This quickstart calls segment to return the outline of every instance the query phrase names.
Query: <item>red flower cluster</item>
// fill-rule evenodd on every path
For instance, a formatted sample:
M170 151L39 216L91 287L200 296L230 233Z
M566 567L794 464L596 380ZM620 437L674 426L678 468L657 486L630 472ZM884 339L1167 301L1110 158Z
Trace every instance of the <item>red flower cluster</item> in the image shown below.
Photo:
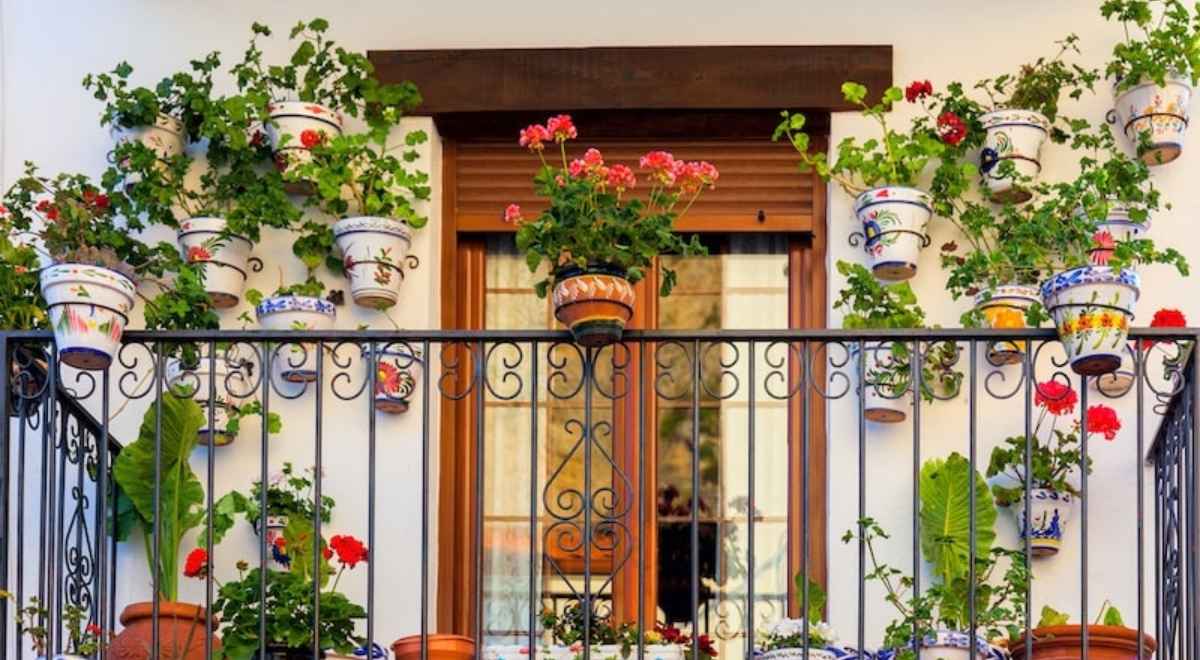
M183 573L186 577L193 578L206 577L208 570L208 552L203 548L196 548L189 553L186 559Z
M1077 394L1071 387L1056 380L1051 380L1036 384L1035 391L1035 404L1045 408L1052 414L1058 416L1069 414L1073 411L1078 401Z
M1179 310L1175 309L1164 308L1155 312L1149 327L1166 327L1170 328L1179 327L1186 327L1187 323L1185 315ZM1142 348L1149 348L1158 343L1153 340L1142 340Z
M99 637L103 632L101 628L95 623L89 623L85 628L85 634L95 637Z
M942 113L937 119L937 132L942 141L952 146L956 146L964 140L967 134L967 128L966 124L957 114L948 111Z
M101 211L108 209L110 201L107 195L100 193L92 189L85 189L82 194L83 201Z
M514 203L507 206L504 212L504 222L512 224L518 224L522 218L521 213L521 207L517 204Z
M688 647L691 643L691 637L674 626L669 626L659 623L655 623L655 630L663 639L666 644L676 644ZM718 653L709 634L701 634L699 638L699 646L702 654L711 658L717 657Z
M633 189L636 185L636 178L631 168L625 165L619 164L615 164L609 168L606 183L620 193L626 190Z
M317 130L311 129L306 129L300 133L300 141L304 148L310 149L320 144L323 140L323 134Z
M545 126L533 124L520 131L519 138L519 142L520 146L529 148L532 151L541 151L545 148L543 142L551 140L551 135Z
M916 102L917 100L925 98L933 94L933 86L928 79L923 81L914 81L906 88L905 93L906 100L911 103Z
M1116 434L1121 428L1121 423L1115 410L1108 406L1102 404L1088 407L1087 416L1088 434L1101 434L1109 441L1115 439Z
M548 119L545 128L551 135L556 142L562 143L569 139L573 139L577 137L577 130L571 117L566 114L561 114Z
M339 562L352 569L360 562L368 561L368 551L361 541L351 536L334 535L330 541L330 545L337 554Z
M57 207L52 205L49 200L43 199L35 206L35 210L45 215L48 220L57 220L59 216L59 212Z

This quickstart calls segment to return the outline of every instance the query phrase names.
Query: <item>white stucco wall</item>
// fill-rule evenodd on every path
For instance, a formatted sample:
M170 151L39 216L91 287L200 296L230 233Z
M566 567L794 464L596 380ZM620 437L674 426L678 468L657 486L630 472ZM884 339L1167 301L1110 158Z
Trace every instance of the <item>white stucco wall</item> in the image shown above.
M3 0L0 177L5 186L18 175L24 159L39 161L45 171L76 170L99 174L111 141L96 121L100 108L78 85L83 75L126 59L135 65L140 80L151 80L185 65L189 58L216 48L230 61L239 57L253 20L284 28L297 20L320 15L332 20L332 37L356 49L630 45L805 44L893 44L895 82L929 78L938 88L953 79L969 81L1007 71L1050 50L1052 42L1073 31L1080 34L1087 64L1101 65L1120 30L1101 21L1092 1L965 3L947 0L807 2L613 1L603 3L487 2L318 2L262 3L227 1L179 3L121 0L108 2ZM1102 490L1092 503L1092 565L1094 610L1109 595L1133 617L1136 583L1131 570L1134 516L1133 435L1131 409L1125 411L1126 428L1115 443L1095 442L1096 472L1091 482ZM380 538L373 557L381 564L379 594L411 594L416 587L415 421L411 418L380 426ZM910 428L870 431L868 465L890 474L868 483L869 511L896 534L886 553L903 566L908 566ZM364 533L361 468L365 460L365 439L344 444L339 429L354 418L326 396L326 490L340 501L335 529ZM1155 180L1175 206L1154 219L1153 238L1179 249L1200 265L1200 247L1187 238L1200 191L1186 183L1199 157L1194 146L1177 162L1155 172ZM854 488L857 426L848 401L834 406L830 418L831 538L853 523L857 507ZM439 216L436 202L430 208L432 222L415 243L423 265L406 281L401 323L408 328L435 327L439 313L436 283ZM1078 526L1071 526L1063 555L1036 565L1035 600L1078 614ZM966 397L924 411L923 454L929 457L967 448ZM842 551L836 540L831 543L831 618L846 639L854 636L856 553ZM1180 307L1192 318L1200 314L1195 288L1161 267L1145 269L1141 322L1162 305ZM948 299L933 247L924 253L915 287L932 322L954 326L963 306ZM852 228L849 198L831 190L829 209L831 261L861 257L843 239ZM1001 434L1017 431L1020 419L1009 409L990 402L981 407L979 453L981 463ZM288 413L308 414L311 395L284 408L285 432L271 446L272 455L307 462L309 435L294 436ZM256 446L249 442L222 451L218 465L218 493L249 480L234 477L221 463L257 472ZM417 629L416 605L380 615L378 637L386 640ZM1071 154L1051 147L1044 155L1045 175L1055 178L1072 172ZM854 115L834 115L831 142L872 127ZM1109 105L1109 93L1103 91L1068 110L1100 121ZM874 589L868 600L868 638L892 616ZM390 325L348 307L340 310L339 327ZM293 262L285 242L274 236L257 249L283 263ZM437 147L431 145L422 161L431 173L436 201L440 188ZM117 437L131 437L139 407L118 419ZM132 579L119 586L122 601L146 590ZM265 290L277 277L270 267L249 282ZM122 564L123 576L139 575L140 560L127 554ZM933 246L951 237L945 222L933 222ZM1011 519L1001 514L1002 540L1013 541ZM283 57L282 40L274 40L266 57ZM840 284L835 275L830 281L831 295Z

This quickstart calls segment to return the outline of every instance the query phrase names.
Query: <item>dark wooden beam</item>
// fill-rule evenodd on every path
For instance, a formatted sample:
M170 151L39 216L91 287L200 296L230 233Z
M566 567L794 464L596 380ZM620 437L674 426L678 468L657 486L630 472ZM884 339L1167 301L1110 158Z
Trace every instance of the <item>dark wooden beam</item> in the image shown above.
M383 82L411 81L417 84L425 100L417 114L438 116L447 113L671 109L735 110L756 109L800 109L834 111L851 109L841 96L840 86L847 79L861 83L876 94L892 84L892 46L712 46L540 49L480 49L372 51L368 54Z
M575 111L569 109L580 132L590 139L647 139L696 138L703 135L706 139L769 139L780 120L779 111L772 109L748 110L589 110ZM466 141L495 140L515 142L520 129L530 124L545 122L547 111L525 111L521 112L450 112L435 115L440 136ZM807 129L814 134L827 133L829 125L829 114L824 111L807 112Z

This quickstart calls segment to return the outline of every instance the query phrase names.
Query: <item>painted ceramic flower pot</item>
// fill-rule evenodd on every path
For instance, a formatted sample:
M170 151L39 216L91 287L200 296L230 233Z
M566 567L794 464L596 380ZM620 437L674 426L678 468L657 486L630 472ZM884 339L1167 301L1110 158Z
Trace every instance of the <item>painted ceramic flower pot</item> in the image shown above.
M224 446L230 444L237 438L227 431L229 416L231 392L248 392L251 388L245 363L232 355L220 350L212 366L209 358L203 350L194 366L185 365L182 359L173 359L168 362L165 375L168 385L178 396L191 398L201 405L204 421L198 435L198 440L201 445ZM215 404L211 405L212 427L209 426L210 406L209 396L210 387L216 389Z
M569 328L577 343L584 346L595 347L603 346L620 340L624 327L632 316L635 299L634 288L619 270L596 265L587 270L576 268L563 269L556 274L552 297L556 319Z
M114 127L111 132L113 139L119 144L131 141L139 142L147 147L163 160L182 154L186 145L186 132L182 121L165 114L159 114L153 125L128 128ZM139 175L128 175L125 183L132 184L139 180ZM165 168L165 164L158 162L157 167Z
M524 660L530 657L529 647L520 645L490 645L483 650L483 660ZM644 646L643 660L685 660L685 652L683 646L666 644L662 645L648 644ZM569 647L560 645L550 646L539 646L537 650L538 657L554 660L573 660L581 656L583 645L578 644ZM597 660L627 660L621 654L621 648L617 645L594 645L591 650L591 656ZM630 657L636 654L636 649L630 653Z
M1082 625L1062 625L1036 628L1032 632L1032 655L1026 656L1025 636L1010 643L1012 660L1077 660L1083 657L1082 646ZM1136 660L1139 656L1138 630L1116 626L1088 625L1088 657L1097 660ZM1141 639L1142 657L1153 658L1157 647L1156 639L1144 633Z
M1005 109L986 113L979 118L985 131L985 140L980 159L980 172L986 185L990 197L997 202L1024 203L1032 198L1032 193L1024 183L1034 183L1041 170L1040 153L1050 129L1050 121L1040 113L1027 110ZM1011 169L1005 163L1011 163Z
M227 224L223 218L211 217L196 217L182 221L176 237L182 254L188 262L198 262L203 264L205 288L214 307L221 309L227 309L236 306L240 300L247 276L247 269L253 245L248 238L240 236L223 236Z
M1064 530L1072 515L1076 499L1070 492L1061 492L1050 489L1039 488L1030 490L1030 530L1025 530L1025 497L1020 497L1013 507L1022 540L1029 534L1031 551L1034 556L1045 557L1057 554L1061 547Z
M1109 120L1115 122L1133 145L1138 146L1144 134L1149 145L1138 154L1147 165L1154 166L1168 163L1177 159L1182 152L1189 122L1189 111L1192 89L1190 83L1182 77L1168 77L1164 86L1159 86L1154 81L1144 80L1131 89L1116 94L1115 109Z
M865 375L863 379L863 404L864 416L868 421L891 424L904 422L907 418L907 411L913 404L907 381L899 382L890 367L894 360L889 343L880 344L867 344L865 348L866 354L864 359ZM851 350L851 359L857 364L857 346Z
M366 646L364 645L355 649L352 654L341 654L327 651L325 654L325 660L369 660L380 660L389 656L389 651L385 649L378 643L374 643L369 654Z
M979 310L987 327L994 329L1026 329L1026 311L1034 304L1039 302L1039 291L1037 287L1020 285L1006 285L979 292L975 298L975 309ZM988 345L987 360L994 365L1007 365L1020 363L1026 348L1026 341L996 341Z
M420 350L410 349L402 344L379 348L378 359L375 363L376 373L375 396L375 410L390 414L398 414L407 412L417 383L416 377L421 368ZM371 364L368 353L368 365Z
M283 538L283 533L288 524L289 519L287 515L267 515L266 520L266 542L272 558L276 563L286 566L290 562L286 549L278 540ZM256 522L253 527L256 535L261 534L260 530L261 526Z
M102 267L79 264L58 264L44 269L40 276L41 290L48 306L48 314L62 362L75 368L87 370L101 370L108 367L117 351L134 302L135 285L129 278L118 272Z
M405 223L381 217L351 217L336 222L332 230L343 260L343 268L350 285L352 299L360 306L378 309L386 309L396 304L399 298L399 290L404 277L402 266L411 245L411 231Z
M989 644L977 634L974 655L971 651L970 632L943 630L939 630L934 634L926 636L918 654L919 660L1008 660L1008 654L1003 650ZM877 660L893 660L900 656L896 650L883 650L876 654Z
M429 660L473 660L475 653L475 643L471 638L463 636L446 634L429 634L427 640L428 656ZM392 645L392 650L396 660L420 660L422 656L422 639L420 635L413 635L396 640Z
M336 317L336 310L332 303L318 298L302 296L278 296L264 299L256 309L257 318L262 328L270 330L328 330L333 327ZM286 382L295 383L306 383L315 381L317 376L317 361L322 358L315 343L283 343L271 354L272 372Z
M344 120L339 112L320 104L298 101L276 101L268 105L269 120L264 128L273 152L277 169L285 174L294 167L311 159L310 148L342 133ZM288 184L289 192L305 194L312 190L309 184Z
M910 279L916 274L919 251L929 242L925 229L932 216L931 200L927 194L917 189L895 186L886 186L866 191L856 198L854 208L857 218L863 224L864 247L868 255L871 269L878 279L888 281L898 281Z
M821 648L810 647L807 652L807 657L813 660L844 660L854 658L871 658L869 653L859 654L856 650L846 647L837 647L832 645ZM754 655L755 659L768 660L803 660L806 652L801 648L787 648L763 652L759 652Z
M1112 205L1105 219L1096 223L1096 231L1093 237L1094 246L1090 255L1090 260L1093 265L1102 266L1107 265L1113 254L1117 243L1134 240L1142 237L1150 228L1150 221L1139 222L1132 219L1126 207L1119 205Z
M205 630L206 614L204 608L196 605L162 600L159 604L158 637L160 648L160 657L181 660L203 660L205 656ZM141 602L128 605L121 614L120 623L125 627L114 639L108 649L108 656L125 660L149 660L154 626L152 602ZM213 630L212 649L221 649L221 642Z
M1080 375L1098 376L1118 369L1121 363L1140 288L1140 279L1137 273L1128 269L1117 271L1107 267L1085 266L1061 273L1044 282L1041 288L1043 305L1051 315L1073 370Z

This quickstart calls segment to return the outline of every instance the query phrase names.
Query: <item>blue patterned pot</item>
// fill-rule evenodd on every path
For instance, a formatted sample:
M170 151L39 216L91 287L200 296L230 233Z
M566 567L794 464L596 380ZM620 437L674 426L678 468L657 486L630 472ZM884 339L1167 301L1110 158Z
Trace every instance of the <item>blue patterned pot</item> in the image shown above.
M1042 284L1041 291L1043 305L1049 312L1054 322L1072 368L1079 375L1097 376L1111 372L1120 367L1140 290L1140 279L1137 273L1128 269L1117 271L1105 266L1085 266L1060 273Z
M991 199L1001 202L1023 203L1031 199L1033 195L1027 184L1035 182L1041 170L1040 151L1049 134L1050 122L1043 114L1028 110L1002 109L982 114L980 121L985 131L985 143L982 151L980 171ZM1006 162L1012 165L1011 172L1007 172Z
M878 279L886 281L898 281L910 279L916 274L918 255L927 242L926 227L932 216L931 198L924 192L913 188L897 186L884 186L863 192L854 201L854 212L863 226L864 248L868 255L871 269Z
M1014 508L1022 540L1029 534L1031 551L1034 556L1045 557L1054 555L1059 552L1065 527L1071 517L1076 497L1067 492L1061 492L1050 489L1031 489L1030 494L1030 530L1025 530L1025 500L1022 496L1016 503Z
M259 323L264 329L280 331L295 330L331 330L336 319L336 310L332 303L318 298L301 296L275 296L264 300L257 306L256 313ZM273 373L287 382L302 383L315 381L317 372L316 367L319 357L316 343L288 343L278 346L271 356Z
M969 632L940 630L934 634L926 636L922 643L918 656L919 660L972 660L970 637ZM1010 660L1007 651L989 644L977 633L974 660ZM879 650L875 656L877 660L894 660L899 654L895 649Z
M870 659L874 657L871 653L867 652L860 653L852 648L829 645L822 648L808 648L808 660L829 660ZM786 648L767 651L756 651L754 655L755 660L804 660L804 648Z

